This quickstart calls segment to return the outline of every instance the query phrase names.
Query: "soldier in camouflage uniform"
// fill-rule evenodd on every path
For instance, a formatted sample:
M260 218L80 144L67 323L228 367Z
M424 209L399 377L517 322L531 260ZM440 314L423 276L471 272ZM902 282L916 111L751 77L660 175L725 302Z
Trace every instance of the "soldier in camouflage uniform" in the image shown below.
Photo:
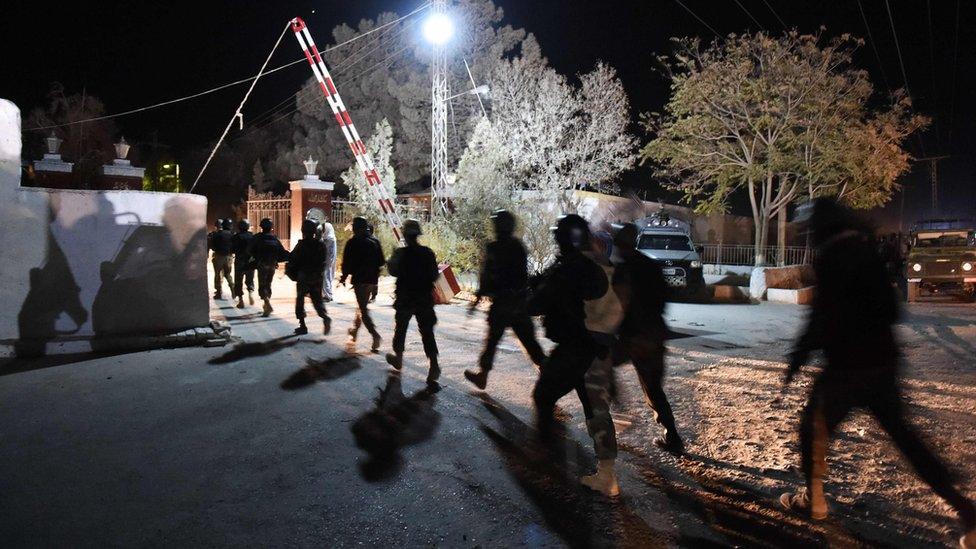
M610 411L614 381L613 363L610 351L616 344L618 331L624 317L624 309L612 283L600 297L584 302L586 328L600 349L584 376L585 391L580 395L586 419L587 431L593 440L595 453L599 462L596 474L585 476L581 479L582 484L609 497L616 497L620 492L615 473L614 466L617 455L617 443L615 429ZM604 270L608 280L613 280L614 269L609 260L612 248L611 236L604 232L594 232L591 241L591 250L583 253Z

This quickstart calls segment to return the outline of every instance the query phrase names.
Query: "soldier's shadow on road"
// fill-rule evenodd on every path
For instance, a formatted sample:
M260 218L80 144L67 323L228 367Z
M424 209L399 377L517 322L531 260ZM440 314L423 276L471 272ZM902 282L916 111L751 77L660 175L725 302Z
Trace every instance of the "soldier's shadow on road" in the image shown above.
M209 364L224 364L239 361L248 358L273 354L283 349L296 345L301 341L297 335L292 334L261 342L243 343L236 345L229 351L208 361Z
M969 361L976 352L976 347L970 342L956 334L952 329L953 327L966 328L975 325L970 321L952 317L948 315L926 315L914 313L906 310L899 324L907 326L917 335L927 342L941 348L947 353L958 359Z
M369 482L376 482L394 478L403 468L403 458L400 451L404 446L418 444L433 437L441 422L441 414L434 409L437 389L425 388L408 397L404 395L399 372L393 372L388 377L385 387L379 390L375 407L358 418L351 427L357 446L368 454L359 461L359 469L363 478Z
M310 386L318 381L331 381L343 377L360 369L361 365L359 358L355 356L341 356L318 360L306 357L306 366L298 370L281 383L281 388L287 390L295 390Z
M488 411L500 421L499 431L482 423L481 429L495 446L511 477L540 511L547 526L559 536L564 543L571 547L616 546L666 546L674 543L668 534L652 529L627 503L625 497L612 501L583 487L577 478L578 462L593 460L579 444L564 437L557 437L544 444L538 441L537 431L524 423L494 399L483 393L479 395Z

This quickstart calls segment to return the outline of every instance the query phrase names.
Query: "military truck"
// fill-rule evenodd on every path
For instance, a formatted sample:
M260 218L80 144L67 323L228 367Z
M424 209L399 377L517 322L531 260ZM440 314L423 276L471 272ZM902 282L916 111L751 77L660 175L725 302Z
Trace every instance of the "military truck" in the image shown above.
M957 294L972 302L976 293L976 220L952 220L938 219L920 221L913 226L910 235L910 248L906 262L905 273L907 284L907 302L913 302L923 295Z

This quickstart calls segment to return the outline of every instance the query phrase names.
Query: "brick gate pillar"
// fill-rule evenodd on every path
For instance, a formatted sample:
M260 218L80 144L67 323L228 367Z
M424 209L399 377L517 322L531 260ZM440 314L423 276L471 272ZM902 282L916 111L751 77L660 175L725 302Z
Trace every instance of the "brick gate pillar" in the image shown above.
M335 183L321 180L315 172L318 162L310 158L304 162L307 173L303 179L289 182L291 194L291 219L290 238L293 246L301 237L301 228L303 220L311 213L316 217L322 216L326 219L330 219L332 208L332 193Z

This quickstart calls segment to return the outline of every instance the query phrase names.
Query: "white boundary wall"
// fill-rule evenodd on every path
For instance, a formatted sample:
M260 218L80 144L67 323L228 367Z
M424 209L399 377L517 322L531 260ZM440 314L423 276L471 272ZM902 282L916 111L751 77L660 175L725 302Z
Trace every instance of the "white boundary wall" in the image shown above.
M46 189L21 187L21 113L13 103L0 99L0 244L2 255L0 266L0 342L33 348L31 354L44 353L45 343L89 339L95 336L137 335L165 333L208 324L209 311L206 260L206 198L196 195L131 191L91 191Z

